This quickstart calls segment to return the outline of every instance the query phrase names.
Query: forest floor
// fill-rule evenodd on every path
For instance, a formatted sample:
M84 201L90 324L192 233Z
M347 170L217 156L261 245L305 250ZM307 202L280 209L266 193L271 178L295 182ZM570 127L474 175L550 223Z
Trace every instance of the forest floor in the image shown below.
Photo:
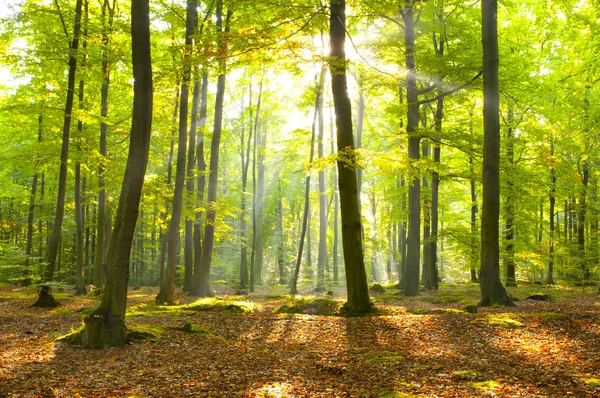
M519 300L513 308L480 308L476 315L461 310L477 302L479 286L471 284L443 285L438 292L422 292L418 298L403 298L393 288L372 298L380 312L372 316L353 318L327 315L343 302L342 290L334 289L333 299L312 300L308 293L293 301L283 288L258 291L248 296L229 296L235 291L224 286L215 286L219 299L197 300L179 293L180 306L160 307L154 305L155 287L129 291L128 328L149 331L156 337L135 342L123 348L92 350L54 341L60 336L81 325L83 316L98 305L98 298L73 296L68 291L55 294L62 305L55 309L31 308L37 292L33 289L0 284L0 397L312 397L600 397L600 299L595 288L571 288L530 285L509 289ZM524 299L534 292L552 295L553 303ZM298 314L283 314L276 312L282 305L285 310L305 312ZM181 330L186 322L192 325L192 334Z

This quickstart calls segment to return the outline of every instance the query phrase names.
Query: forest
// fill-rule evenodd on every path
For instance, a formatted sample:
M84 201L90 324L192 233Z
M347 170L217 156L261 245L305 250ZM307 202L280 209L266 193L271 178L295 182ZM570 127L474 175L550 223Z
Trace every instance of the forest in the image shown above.
M593 0L318 0L6 0L0 7L0 290L0 396L156 396L259 397L594 396L600 393L600 266L598 181L600 160L600 3Z

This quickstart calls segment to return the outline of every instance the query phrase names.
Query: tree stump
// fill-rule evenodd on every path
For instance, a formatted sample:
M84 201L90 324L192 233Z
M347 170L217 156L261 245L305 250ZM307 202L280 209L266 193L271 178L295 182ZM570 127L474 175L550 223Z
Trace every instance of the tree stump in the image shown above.
M85 348L98 349L104 348L106 346L105 337L105 318L102 313L94 312L84 319L84 329L82 333L82 344Z
M553 300L551 295L543 294L535 294L526 298L526 300L532 300L541 301L550 302Z
M52 290L50 286L45 285L38 288L38 298L36 302L31 307L50 308L54 308L60 306L60 303L54 298L52 294Z

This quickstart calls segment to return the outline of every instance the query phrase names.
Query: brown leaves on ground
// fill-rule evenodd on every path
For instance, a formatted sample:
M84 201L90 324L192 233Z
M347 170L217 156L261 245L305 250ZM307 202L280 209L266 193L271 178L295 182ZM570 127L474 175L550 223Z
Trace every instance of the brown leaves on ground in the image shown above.
M262 310L249 315L220 312L198 312L165 316L142 316L128 319L129 324L162 326L166 331L150 341L137 342L129 346L96 351L54 342L57 336L79 326L83 315L77 310L96 307L97 301L72 297L59 300L64 304L58 310L30 308L33 298L14 298L9 287L0 288L0 397L302 397L467 397L471 396L518 397L600 396L600 322L597 296L579 294L549 302L521 301L515 309L479 309L479 315L460 312L460 304L428 304L437 293L425 293L419 298L400 298L378 302L379 314L362 318L304 315L273 314L274 300L261 298ZM132 291L135 303L152 302L155 290ZM211 333L185 333L172 327L182 325L187 321ZM522 323L519 327L506 327L490 319L509 319Z

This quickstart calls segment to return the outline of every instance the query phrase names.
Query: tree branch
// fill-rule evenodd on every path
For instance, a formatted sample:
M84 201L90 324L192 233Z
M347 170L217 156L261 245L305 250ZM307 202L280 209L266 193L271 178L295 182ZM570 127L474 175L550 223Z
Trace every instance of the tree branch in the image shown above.
M478 78L482 76L483 71L480 71L479 73L468 82L451 90L441 93L434 97L429 99L423 100L416 102L416 105L420 106L421 105L431 103L455 93L463 89L468 87L474 83Z

